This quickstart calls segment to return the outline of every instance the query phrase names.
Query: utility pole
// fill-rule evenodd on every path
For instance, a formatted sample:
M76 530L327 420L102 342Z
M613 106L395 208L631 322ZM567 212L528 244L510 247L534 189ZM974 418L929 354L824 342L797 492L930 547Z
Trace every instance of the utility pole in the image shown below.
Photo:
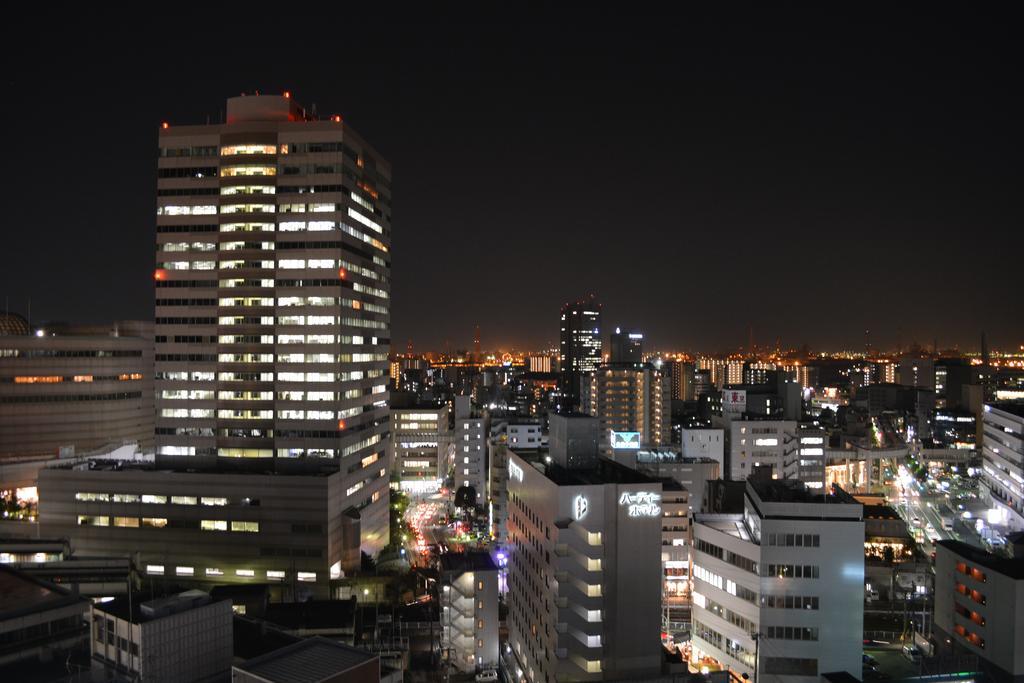
M759 665L759 643L761 638L764 634L758 632L752 635L755 643L755 657L754 676L753 683L756 683L758 678L759 672L758 673Z

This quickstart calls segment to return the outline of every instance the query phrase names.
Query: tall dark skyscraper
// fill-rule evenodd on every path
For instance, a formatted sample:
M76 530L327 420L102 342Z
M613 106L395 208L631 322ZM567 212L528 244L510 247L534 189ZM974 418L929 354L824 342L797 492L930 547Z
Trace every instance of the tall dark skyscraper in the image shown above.
M560 331L560 346L561 390L565 398L562 405L563 409L573 409L579 406L580 398L580 381L583 375L594 371L602 363L601 306L595 295L591 295L573 303L567 303L561 308Z
M610 336L610 363L643 363L643 334L637 330L622 331L618 326Z

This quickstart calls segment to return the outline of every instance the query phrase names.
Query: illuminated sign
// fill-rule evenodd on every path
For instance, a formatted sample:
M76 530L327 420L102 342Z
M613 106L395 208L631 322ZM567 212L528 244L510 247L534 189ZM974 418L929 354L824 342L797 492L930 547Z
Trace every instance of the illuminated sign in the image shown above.
M582 495L577 495L573 501L573 515L576 520L580 520L585 517L589 509L589 502L587 498Z
M614 430L610 430L610 441L612 449L625 449L638 450L640 447L640 432L619 432Z
M523 482L524 478L524 470L515 463L510 461L508 465L509 473L511 477L519 481L519 482Z
M723 392L722 400L723 402L723 411L730 413L740 413L744 412L746 408L747 398L745 390L727 390Z
M624 506L628 507L628 513L630 517L657 517L661 515L661 494L654 492L623 492L620 497L619 502L620 506Z

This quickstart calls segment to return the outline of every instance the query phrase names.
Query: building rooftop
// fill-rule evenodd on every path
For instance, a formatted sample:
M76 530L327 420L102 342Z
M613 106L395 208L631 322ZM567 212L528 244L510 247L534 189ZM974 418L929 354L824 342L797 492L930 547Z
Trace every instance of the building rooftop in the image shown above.
M831 495L826 496L824 492L808 488L802 481L790 479L756 480L752 478L747 481L749 487L753 489L762 502L771 503L795 503L828 504L842 503L859 504L853 497L838 487L833 487Z
M208 594L199 590L189 590L181 593L165 596L147 601L141 602L138 596L130 603L128 596L120 596L108 602L95 604L94 609L133 623L141 623L155 620L207 605L213 602Z
M717 463L718 461L712 458L706 457L687 457L676 451L668 449L641 449L636 452L636 461L639 463L667 463L690 464L702 464Z
M535 467L554 483L560 486L585 485L620 484L637 484L660 483L658 479L605 458L598 458L595 466L586 468L565 468L557 464L533 463Z
M357 605L355 597L349 600L313 600L305 602L281 603L268 603L266 611L265 620L286 629L354 628Z
M889 520L897 521L901 519L896 511L891 507L887 505L864 505L864 519Z
M1003 412L1011 414L1018 417L1024 418L1024 401L1015 400L1013 401L1006 401L994 402L986 405L990 406Z
M940 540L935 543L967 560L1016 580L1024 579L1024 558L1013 559L991 553L985 550L960 541L950 540Z
M87 601L64 588L36 578L6 565L0 563L0 622L26 615L80 603L87 604Z
M460 572L483 571L497 570L497 566L494 563L489 553L484 551L469 551L461 553L445 553L440 556L440 563L442 571L451 572Z
M258 677L270 683L317 683L370 661L377 660L377 655L321 637L315 636L284 647L240 664L236 664L234 668Z

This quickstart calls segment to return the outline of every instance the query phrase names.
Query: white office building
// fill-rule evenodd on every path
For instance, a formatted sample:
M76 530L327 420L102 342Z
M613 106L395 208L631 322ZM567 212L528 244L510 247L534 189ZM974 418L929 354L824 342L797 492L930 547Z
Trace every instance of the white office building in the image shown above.
M391 409L392 439L391 444L393 456L392 463L403 490L418 491L435 491L439 489L449 470L450 462L448 447L451 442L451 435L448 406L421 405L416 407Z
M710 458L715 460L719 463L720 467L724 467L725 457L725 447L724 430L720 428L683 428L681 432L681 443L682 455L689 458Z
M864 570L863 548L864 528L862 505L838 488L828 496L806 488L800 481L747 481L742 514L697 513L692 528L694 538L691 571L693 578L693 662L708 665L715 662L739 676L748 676L756 683L764 673L770 683L818 683L820 674L843 671L860 676L863 628Z
M1016 530L1024 529L1024 402L1000 402L985 405L983 413L983 483L991 500L992 510L988 521Z

